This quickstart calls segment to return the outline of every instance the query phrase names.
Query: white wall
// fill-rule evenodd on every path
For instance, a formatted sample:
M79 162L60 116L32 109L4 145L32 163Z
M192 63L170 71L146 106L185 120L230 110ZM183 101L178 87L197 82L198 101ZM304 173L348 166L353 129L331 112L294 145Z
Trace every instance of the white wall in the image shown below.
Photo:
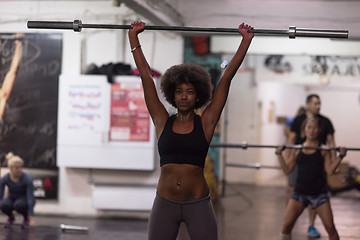
M276 122L278 117L285 117L289 118L295 115L298 108L304 105L306 94L304 86L291 84L287 84L271 81L261 81L260 79L258 87L258 100L262 106L259 112L261 113L261 124L260 128L261 134L260 144L265 145L279 145L287 143L284 133L284 124ZM260 170L261 172L260 176L257 180L257 183L262 184L283 184L286 179L281 170L267 169L265 168ZM261 148L258 149L260 156L259 161L262 165L269 166L279 166L278 161L274 153L276 149Z
M148 217L149 211L121 211L99 210L94 209L92 195L94 186L114 186L138 188L150 188L155 189L159 173L158 161L156 161L156 171L128 171L79 169L59 167L59 201L52 201L38 200L35 209L35 213L40 214L91 215L97 216L102 215L121 215L139 217ZM42 30L26 29L27 20L45 20L72 21L79 18L84 23L97 23L122 24L142 18L124 6L118 7L112 7L110 1L0 1L0 32L52 32L57 30ZM100 66L111 62L121 62L129 64L136 68L131 55L126 31L100 30L83 29L81 33L77 33L70 30L62 31L63 35L63 52L62 75L79 75L88 64L94 63ZM143 32L140 37L142 48L152 68L162 73L170 66L182 62L183 52L183 40L179 35L157 32ZM117 203L122 203L120 198Z
M245 70L237 73L233 79L227 102L221 119L222 123L221 136L221 141L229 143L239 143L246 141L250 144L256 144L258 140L257 102L257 87L254 81L254 73L251 69ZM258 157L257 152L252 149L246 150L239 148L223 148L221 152L222 162L228 166L230 165L249 164L258 162ZM232 182L254 183L257 174L256 170L245 168L240 169L237 167L226 167L224 174L225 176L221 175L220 178L225 178L227 181Z

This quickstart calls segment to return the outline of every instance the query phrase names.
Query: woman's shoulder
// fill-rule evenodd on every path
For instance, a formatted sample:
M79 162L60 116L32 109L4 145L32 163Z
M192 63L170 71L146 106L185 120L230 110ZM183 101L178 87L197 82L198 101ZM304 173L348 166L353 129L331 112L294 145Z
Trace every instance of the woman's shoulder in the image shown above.
M169 124L171 122L175 121L176 117L176 114L171 114L173 115L169 115L167 119L165 120L165 124L163 125Z
M33 179L30 174L29 174L25 172L23 172L23 178L28 181L28 180L32 181Z
M8 173L4 175L1 179L2 180L6 180L10 179L10 173Z
M10 180L10 174L8 173L6 174L2 177L0 179L0 183L5 184L7 184Z
M319 143L319 150L322 154L323 155L330 153L329 149L328 151L329 147L329 146L326 145L321 143L320 145Z
M297 156L302 148L303 146L303 144L296 144L294 145L289 145L292 147L290 148L291 154L293 154L295 156Z
M293 121L293 123L300 124L304 123L303 122L307 117L307 115L306 114L302 114L300 115L295 117Z

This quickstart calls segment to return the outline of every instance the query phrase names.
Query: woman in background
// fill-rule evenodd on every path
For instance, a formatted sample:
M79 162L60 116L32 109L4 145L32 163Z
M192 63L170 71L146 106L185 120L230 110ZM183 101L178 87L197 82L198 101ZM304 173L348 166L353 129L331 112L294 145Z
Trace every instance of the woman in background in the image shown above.
M23 172L22 168L24 164L23 160L19 157L10 152L6 156L7 161L9 169L9 173L2 178L0 182L0 207L1 211L7 215L8 219L4 227L11 227L11 226L15 220L15 217L13 211L15 210L23 216L23 222L22 227L26 228L30 226L34 226L35 224L33 217L34 215L34 207L35 203L33 181L32 177L28 173ZM5 185L8 189L8 198L4 199L4 195Z
M278 157L282 170L288 176L297 164L298 170L298 175L296 179L294 191L291 196L286 207L284 220L281 232L281 239L286 240L291 240L291 232L298 218L306 207L310 204L320 217L329 236L329 240L338 240L339 236L334 224L332 211L329 198L327 192L327 185L326 174L330 175L333 174L346 154L346 148L340 148L340 153L336 160L332 162L329 150L311 149L321 147L318 137L320 127L319 124L319 118L313 117L308 117L304 122L302 126L302 131L305 136L305 141L302 145L303 149L291 149L288 159L285 160L282 153L285 148L284 146L278 148L275 153Z

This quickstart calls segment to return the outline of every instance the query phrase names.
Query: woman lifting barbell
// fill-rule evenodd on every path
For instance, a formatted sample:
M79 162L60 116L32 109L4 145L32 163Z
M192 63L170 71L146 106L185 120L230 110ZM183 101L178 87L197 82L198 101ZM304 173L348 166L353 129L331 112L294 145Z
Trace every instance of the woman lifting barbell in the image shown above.
M283 225L281 231L281 235L283 240L291 239L291 233L296 221L308 204L310 204L320 217L331 240L338 240L339 236L335 226L329 198L327 194L327 187L326 174L330 175L333 174L346 154L346 148L339 148L340 155L332 163L330 156L330 151L318 149L291 149L288 159L285 160L282 153L286 146L280 146L275 153L278 157L282 170L288 176L296 164L298 167L298 176L295 185L295 189L286 207ZM315 117L309 117L303 122L302 130L305 135L306 139L302 146L305 147L319 147L321 143L318 141L319 125L319 119Z
M209 189L204 176L205 158L218 121L226 101L231 81L244 59L254 34L247 32L253 28L242 23L238 28L238 32L243 36L237 51L221 77L211 100L211 86L210 75L202 67L192 64L184 64L176 65L167 70L161 80L161 89L167 101L177 109L177 114L170 116L166 109L159 99L154 83L150 73L148 64L142 51L138 36L145 29L145 22L136 22L131 25L132 29L128 30L131 49L136 64L139 70L144 90L146 104L156 129L160 159L161 173L157 188L157 192L149 221L149 240L156 239L176 239L181 221L185 222L191 239L207 240L218 239L217 222L209 194ZM207 105L200 116L195 114L195 110L204 106Z

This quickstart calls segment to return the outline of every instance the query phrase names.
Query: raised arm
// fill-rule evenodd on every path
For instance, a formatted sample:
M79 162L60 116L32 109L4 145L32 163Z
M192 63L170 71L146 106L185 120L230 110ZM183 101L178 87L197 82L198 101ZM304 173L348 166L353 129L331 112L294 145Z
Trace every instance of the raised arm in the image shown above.
M207 137L212 134L215 127L219 119L227 99L231 81L236 73L238 69L243 61L251 42L254 35L255 34L246 32L252 28L252 27L242 23L238 28L239 33L243 36L240 44L236 52L220 79L216 87L213 98L211 102L204 111L202 115L202 120Z
M11 93L15 80L17 71L20 64L21 59L22 55L22 42L16 39L15 44L15 49L14 53L9 70L5 76L3 83L0 90L0 118L2 118L4 114L7 101ZM19 38L23 36L23 34L17 34L16 37Z
M290 130L288 138L287 145L291 145L295 144L296 139L297 135L296 133ZM285 149L285 158L289 158L290 157L291 149L287 148L289 149Z
M346 156L346 152L347 152L346 148L340 148L339 151L339 155L333 159L332 160L331 151L324 150L326 151L322 151L322 155L324 156L324 161L326 173L329 175L332 175L335 171L344 157Z
M335 147L335 141L334 134L329 134L327 135L327 139L326 141L328 146L331 147ZM335 160L336 162L336 152L337 151L334 150L330 151L331 160L334 162Z
M152 78L150 68L141 48L140 41L138 37L138 34L144 31L145 23L142 21L131 23L132 30L131 28L128 33L130 43L131 51L133 55L134 60L140 74L144 91L145 102L156 129L157 136L159 136L165 124L168 117L168 114L165 108L161 102L158 96L154 82Z
M289 157L284 158L282 153L285 148L284 146L278 146L280 147L276 149L275 153L277 156L281 167L284 174L288 176L292 171L294 168L296 164L296 157L298 153L299 150L295 149L288 149L290 152L288 156Z

